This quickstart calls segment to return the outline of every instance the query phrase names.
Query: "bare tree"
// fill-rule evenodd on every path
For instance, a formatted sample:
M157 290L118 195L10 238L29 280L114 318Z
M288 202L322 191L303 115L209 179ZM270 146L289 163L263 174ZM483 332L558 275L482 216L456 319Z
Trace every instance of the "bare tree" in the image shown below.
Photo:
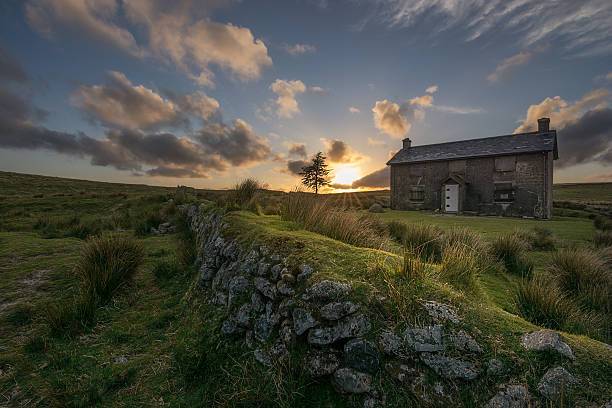
M330 170L327 169L326 158L320 151L313 158L311 164L302 168L299 174L302 176L302 183L308 187L315 190L315 194L318 194L319 187L325 186L330 184L328 177Z

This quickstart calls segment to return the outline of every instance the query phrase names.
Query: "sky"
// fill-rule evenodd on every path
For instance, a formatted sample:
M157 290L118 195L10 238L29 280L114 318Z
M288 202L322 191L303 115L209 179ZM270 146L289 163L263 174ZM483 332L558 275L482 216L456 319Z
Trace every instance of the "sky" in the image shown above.
M612 3L608 0L463 0L203 0L5 0L0 3L0 170L105 181L203 188L229 188L246 177L254 177L272 188L288 190L300 184L299 170L319 151L324 153L332 170L330 192L388 188L389 178L385 163L402 145L402 138L410 137L412 146L533 131L539 117L547 116L558 133L559 159L555 162L554 183L612 181Z

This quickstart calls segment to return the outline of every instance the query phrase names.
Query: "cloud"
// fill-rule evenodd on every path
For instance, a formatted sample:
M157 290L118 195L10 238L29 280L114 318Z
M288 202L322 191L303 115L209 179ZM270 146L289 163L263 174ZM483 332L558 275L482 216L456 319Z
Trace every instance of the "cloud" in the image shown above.
M0 43L0 80L11 81L19 83L23 83L27 82L29 78L22 65L20 61L13 57L7 54L7 53Z
M208 120L219 111L219 104L217 100L207 96L204 92L200 91L190 94L179 94L165 89L164 93L168 98L180 108L183 113L190 114L195 116L203 120Z
M349 107L349 112L355 114L360 113L360 110L358 108L354 107L350 106L352 107Z
M309 88L309 92L313 94L324 94L328 92L328 90L324 88L318 86L314 86Z
M601 88L589 92L584 95L582 99L571 104L566 101L559 96L545 98L543 101L536 105L532 105L528 108L526 116L521 125L515 129L514 133L522 133L537 130L537 119L543 117L550 117L552 128L561 129L571 123L576 122L588 107L596 110L607 106L607 99L610 93L607 89Z
M409 132L411 125L406 119L406 117L400 114L400 106L385 99L382 101L377 101L374 108L372 109L375 127L382 133L385 133L394 138L401 138Z
M373 146L385 146L386 144L386 142L382 140L374 139L368 137L368 145Z
M296 156L305 158L307 155L306 149L306 145L303 143L288 143L288 153Z
M435 105L431 107L435 110L447 113L464 115L469 114L477 114L482 113L485 111L481 108L461 107L451 106L439 105Z
M390 169L388 166L373 172L353 182L351 188L388 188L390 181Z
M306 86L301 80L292 80L288 81L286 80L276 79L270 86L270 88L277 96L276 102L278 106L277 111L278 117L285 118L291 118L296 114L300 112L297 100L295 99L296 95L306 92Z
M422 107L431 107L433 103L433 96L429 95L422 95L424 96L416 97L409 100L410 104L415 105Z
M314 45L302 44L298 44L292 45L284 44L282 48L288 53L292 55L297 55L316 52L316 48Z
M288 174L295 175L299 175L300 172L302 168L307 166L310 165L310 161L304 160L288 160L287 163L287 170Z
M244 81L259 78L264 70L273 64L263 40L256 39L248 28L211 21L209 17L210 10L230 2L221 0L203 2L191 0L172 2L161 0L132 0L128 2L120 2L116 0L29 0L26 6L26 15L30 26L47 38L51 39L62 34L110 45L137 57L155 57L176 66L201 85L214 86L212 66L228 71L231 77ZM146 44L139 44L131 31L125 26L128 21L139 32L145 32Z
M536 47L531 51L525 52L521 52L513 56L504 59L501 64L497 66L496 71L486 77L490 83L495 83L510 77L517 68L528 63L534 54L547 51L550 48L547 46L543 46L541 47Z
M598 75L593 79L596 81L612 81L612 71L606 74Z
M431 86L426 89L426 93L432 94L438 91L438 86L436 85L432 85L434 86Z
M612 2L599 0L585 0L581 1L563 0L544 5L538 0L523 0L517 1L493 0L484 2L480 0L452 1L446 0L417 1L410 0L370 0L375 6L362 27L370 21L375 21L397 29L413 26L426 19L429 33L433 33L433 38L438 34L452 31L454 35L461 35L466 42L482 38L486 38L498 33L511 34L524 50L548 41L557 40L566 54L573 56L606 55L612 53L612 27L609 23L612 19Z
M323 138L321 140L325 145L327 150L326 155L328 159L331 163L355 163L360 161L364 158L358 154L360 153L353 150L348 144L341 140L331 140Z
M594 174L584 177L583 181L588 182L612 182L612 173L597 173L599 174Z

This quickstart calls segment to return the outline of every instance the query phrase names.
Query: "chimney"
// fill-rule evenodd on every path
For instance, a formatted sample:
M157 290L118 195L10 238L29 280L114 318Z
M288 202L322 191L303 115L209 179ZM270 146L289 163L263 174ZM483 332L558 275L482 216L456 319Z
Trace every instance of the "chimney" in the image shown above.
M410 149L411 145L411 140L409 138L405 138L404 140L403 138L403 149Z
M544 133L549 132L550 120L550 118L542 118L538 119L538 132L540 133Z

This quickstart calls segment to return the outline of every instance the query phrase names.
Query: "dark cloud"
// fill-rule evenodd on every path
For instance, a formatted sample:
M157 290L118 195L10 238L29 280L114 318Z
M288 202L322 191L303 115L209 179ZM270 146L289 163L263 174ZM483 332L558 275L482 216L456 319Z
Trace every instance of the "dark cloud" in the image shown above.
M304 158L307 156L306 147L307 146L303 143L293 143L289 145L288 153L293 155Z
M352 188L368 187L371 188L388 188L390 181L390 169L387 165L387 167L380 169L369 174L357 180L352 183Z
M585 113L582 117L572 124L567 125L564 129L558 131L559 159L556 164L559 167L565 167L588 162L599 162L605 165L612 165L612 109L606 107L605 109L591 110Z
M289 174L298 175L300 175L299 174L303 167L310 165L310 162L305 160L288 160L287 163L287 170Z
M235 119L230 127L224 124L211 124L204 127L197 136L198 141L201 143L205 151L210 154L216 154L230 163L234 166L241 166L263 161L269 158L271 154L271 149L267 142L267 139L257 136L250 125L240 119Z
M331 188L336 189L350 189L353 187L349 184L344 184L334 183L330 185Z
M323 141L327 147L326 155L330 162L337 163L353 163L358 161L362 159L348 144L341 140L331 140L323 139Z
M22 65L20 61L13 57L8 55L0 43L0 80L12 81L19 83L26 83L29 78Z
M199 172L192 169L182 168L158 167L147 171L147 174L151 176L173 177L176 178L199 178L197 177L207 178L207 175Z

